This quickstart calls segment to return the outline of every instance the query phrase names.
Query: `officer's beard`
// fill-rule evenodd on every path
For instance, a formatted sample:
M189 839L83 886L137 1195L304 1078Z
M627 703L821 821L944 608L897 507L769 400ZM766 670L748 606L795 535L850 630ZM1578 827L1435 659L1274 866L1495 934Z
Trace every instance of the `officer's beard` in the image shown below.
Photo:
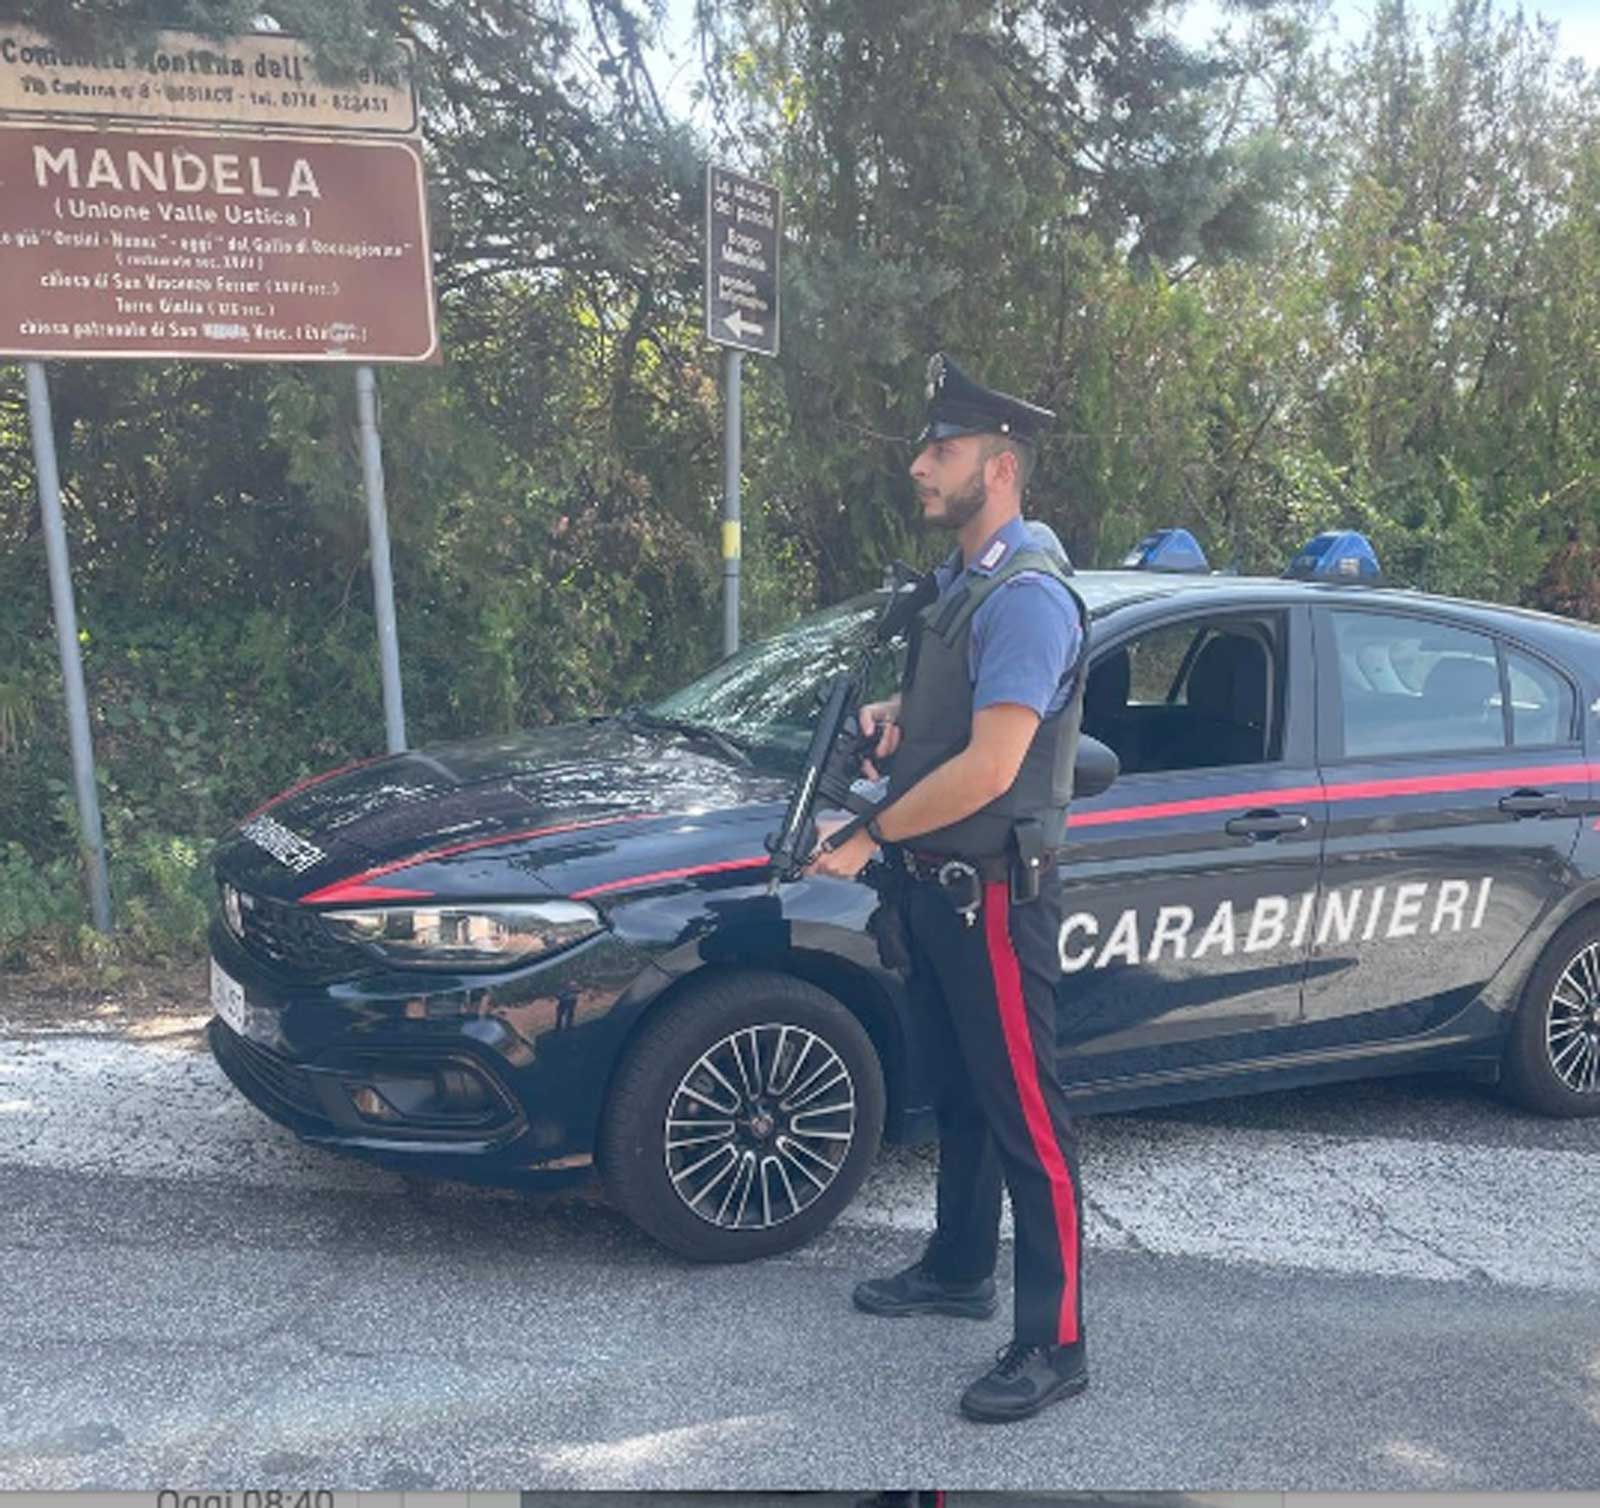
M943 510L926 520L933 527L952 532L958 532L981 511L987 502L987 489L981 463L968 483L958 491L951 492L945 497Z

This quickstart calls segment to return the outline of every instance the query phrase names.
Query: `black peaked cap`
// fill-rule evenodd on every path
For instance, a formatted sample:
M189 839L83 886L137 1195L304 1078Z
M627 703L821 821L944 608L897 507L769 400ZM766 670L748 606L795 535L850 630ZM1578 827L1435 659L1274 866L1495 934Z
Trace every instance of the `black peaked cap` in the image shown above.
M978 384L959 369L944 353L937 353L930 359L927 369L927 416L925 425L915 442L918 447L939 439L969 434L992 433L1031 443L1056 420L1052 411Z

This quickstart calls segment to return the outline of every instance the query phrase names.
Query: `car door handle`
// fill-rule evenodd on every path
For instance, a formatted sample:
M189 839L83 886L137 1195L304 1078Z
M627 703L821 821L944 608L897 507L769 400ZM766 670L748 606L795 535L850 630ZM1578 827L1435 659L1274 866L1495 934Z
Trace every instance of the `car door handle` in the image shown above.
M1522 789L1500 798L1498 803L1499 809L1518 818L1535 816L1564 814L1568 808L1567 798L1563 794L1542 792L1529 789Z
M1223 826L1229 835L1256 838L1272 838L1285 834L1304 831L1309 825L1309 817L1303 813L1282 813L1272 810L1255 810L1227 820Z

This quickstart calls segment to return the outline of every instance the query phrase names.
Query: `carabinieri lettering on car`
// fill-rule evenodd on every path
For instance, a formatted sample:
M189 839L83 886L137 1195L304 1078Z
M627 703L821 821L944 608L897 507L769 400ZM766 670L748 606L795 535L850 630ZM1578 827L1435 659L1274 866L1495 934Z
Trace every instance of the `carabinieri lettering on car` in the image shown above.
M1299 949L1315 930L1316 943L1349 942L1359 933L1361 940L1406 938L1424 932L1475 930L1482 925L1493 878L1486 875L1475 881L1449 879L1437 885L1431 910L1426 903L1433 888L1426 881L1396 885L1391 896L1382 884L1371 891L1329 892L1320 901L1313 890L1296 897L1273 895L1261 897L1244 917L1236 917L1233 901L1220 900L1208 921L1197 928L1194 908L1180 904L1163 905L1143 928L1137 909L1122 910L1100 946L1101 923L1092 912L1076 911L1062 920L1060 961L1066 973L1116 963L1158 962L1168 952L1174 959L1201 959L1214 950L1224 955L1270 951L1286 944ZM1190 932L1197 933L1191 951Z

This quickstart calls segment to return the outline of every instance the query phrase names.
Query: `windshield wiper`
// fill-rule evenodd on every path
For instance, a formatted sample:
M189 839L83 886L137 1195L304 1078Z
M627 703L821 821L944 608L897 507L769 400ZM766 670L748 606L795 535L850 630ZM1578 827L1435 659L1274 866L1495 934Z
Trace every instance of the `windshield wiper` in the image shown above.
M664 717L651 713L640 707L631 707L618 714L619 720L654 729L673 732L711 744L727 757L737 763L748 766L753 762L742 742L711 727L684 720Z

